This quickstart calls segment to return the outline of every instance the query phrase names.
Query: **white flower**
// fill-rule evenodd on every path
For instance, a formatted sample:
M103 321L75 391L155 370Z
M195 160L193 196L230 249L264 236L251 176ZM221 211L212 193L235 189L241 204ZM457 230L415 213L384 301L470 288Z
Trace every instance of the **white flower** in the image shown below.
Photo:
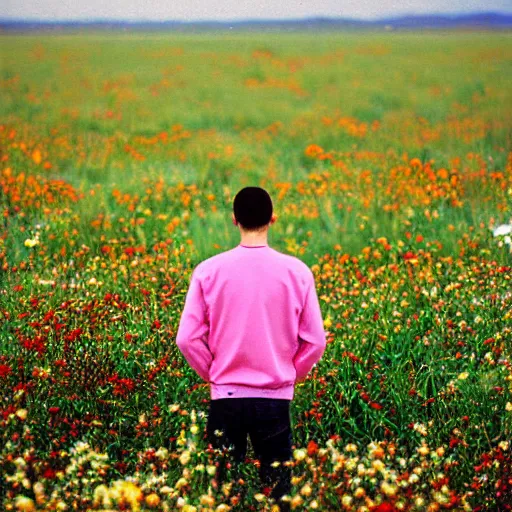
M510 235L512 232L512 224L504 224L499 226L493 230L493 236L495 237L499 236Z

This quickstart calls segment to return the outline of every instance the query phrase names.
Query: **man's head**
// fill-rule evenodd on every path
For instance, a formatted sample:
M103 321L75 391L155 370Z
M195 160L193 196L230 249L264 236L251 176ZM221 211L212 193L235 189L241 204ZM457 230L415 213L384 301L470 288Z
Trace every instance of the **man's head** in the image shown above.
M276 217L273 213L273 206L271 198L267 191L262 188L261 187L246 187L240 190L234 198L233 207L233 223L238 224L241 230L248 232L262 231L275 221Z

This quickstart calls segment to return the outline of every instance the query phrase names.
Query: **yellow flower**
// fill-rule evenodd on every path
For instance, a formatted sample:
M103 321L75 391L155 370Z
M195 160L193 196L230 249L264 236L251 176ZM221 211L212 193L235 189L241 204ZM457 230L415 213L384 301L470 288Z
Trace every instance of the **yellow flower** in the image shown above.
M385 481L381 483L381 487L382 491L388 496L393 496L396 494L397 490L397 486L393 484L389 484L389 483Z
M160 498L156 493L152 493L147 496L145 500L146 504L149 508L156 508L160 503Z
M332 321L329 316L324 320L324 327L325 329L329 329L331 327L332 323Z
M353 498L350 496L345 494L342 498L342 502L343 506L348 507L352 504Z
M305 484L301 489L300 492L302 495L307 497L311 495L312 491L312 489L310 485L309 484Z
M186 465L190 460L190 452L187 450L181 454L181 455L179 459L181 464L184 465Z
M365 496L366 492L364 488L361 487L357 487L354 492L354 496L357 498L361 498L361 497Z
M299 496L301 495L295 495L291 500L290 504L292 509L294 509L298 507L303 503L303 499Z
M36 510L35 504L34 504L33 500L27 497L23 496L18 496L16 500L16 509L23 512L31 512Z
M213 496L209 495L202 495L200 498L200 503L201 505L205 505L209 507L213 507L215 503L215 500Z
M182 478L179 479L174 486L176 490L177 489L178 490L185 485L189 484L188 483L186 479L182 477Z
M293 453L294 457L295 460L300 461L304 460L306 458L307 454L306 450L302 449L295 449Z
M464 380L468 378L469 374L468 372L464 372L460 374L459 373L458 378L460 380Z
M40 242L36 239L27 239L26 241L25 239L24 245L27 247L33 247L39 243Z
M420 455L427 456L430 451L427 445L423 444L420 448L417 449L418 453L420 453Z
M17 413L15 413L18 418L22 420L25 420L27 416L27 412L29 412L25 409L20 409L15 412Z

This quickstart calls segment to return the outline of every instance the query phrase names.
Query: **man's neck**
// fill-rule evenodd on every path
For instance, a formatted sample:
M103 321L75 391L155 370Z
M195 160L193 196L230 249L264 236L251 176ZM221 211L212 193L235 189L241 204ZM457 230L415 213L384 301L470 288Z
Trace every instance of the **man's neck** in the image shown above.
M240 245L252 247L250 246L261 246L268 245L268 243L267 239L249 239L251 240L246 239L242 239L240 243Z
M268 237L265 233L264 235L260 234L256 234L252 235L245 234L241 236L240 245L249 246L257 246L268 245Z

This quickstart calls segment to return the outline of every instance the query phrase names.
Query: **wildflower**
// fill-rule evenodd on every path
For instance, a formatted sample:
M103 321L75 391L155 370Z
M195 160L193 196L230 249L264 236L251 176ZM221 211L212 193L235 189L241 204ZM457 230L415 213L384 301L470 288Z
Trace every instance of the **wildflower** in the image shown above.
M216 471L216 467L212 465L208 465L206 469L208 475L213 476L215 475Z
M366 493L365 489L361 487L357 487L354 492L354 496L357 498L362 498Z
M183 477L179 479L174 486L176 490L182 489L180 488L188 484L188 481L184 478Z
M427 456L430 451L427 445L423 444L420 448L417 449L418 453L420 453L420 455Z
M398 488L395 484L389 484L388 482L384 481L381 484L381 489L386 495L391 497L396 495Z
M254 497L258 502L262 502L266 497L265 495L261 493L258 493L254 495Z
M190 460L190 452L187 450L185 450L181 455L179 459L181 464L184 465L186 465Z
M35 504L34 504L33 500L27 497L23 496L18 496L16 500L16 509L22 512L31 512L36 510Z
M291 508L294 509L298 507L302 504L304 500L302 499L300 495L297 495L293 497L290 502Z
M354 499L350 496L345 494L342 498L342 504L347 507L351 505L353 500Z
M155 456L159 458L161 460L165 460L168 458L169 454L168 450L165 448L164 447L160 447L155 453Z
M108 500L109 494L109 490L107 486L103 484L101 484L95 488L93 496L94 497L94 501L93 502L95 506L101 505L106 506L106 505L105 501Z
M31 248L38 244L39 244L39 242L37 238L35 239L29 239L25 240L24 245Z
M15 414L19 419L24 420L26 419L28 411L25 409L18 409Z
M156 493L152 493L147 496L145 500L146 504L149 508L156 508L160 503L160 498Z
M416 474L414 473L410 475L408 479L408 482L411 484L417 483L419 480L419 476Z
M458 379L460 380L464 380L468 378L469 374L468 372L461 372L463 373L459 374Z
M215 500L213 496L209 495L202 495L200 498L200 504L203 505L210 507L213 507L214 503L215 505Z
M512 224L508 225L509 224L504 224L499 226L493 230L493 236L495 237L499 236L510 235L512 232Z
M510 412L512 412L512 404L511 402L507 402L506 406L505 407L506 410Z
M312 489L310 485L308 484L306 484L301 488L300 493L303 495L307 497L311 495L312 491Z
M379 471L383 471L384 467L385 469L385 464L380 460L376 460L372 461L372 466L375 470Z
M307 452L303 449L295 449L293 453L294 457L295 460L300 461L304 460L306 458L307 454Z

